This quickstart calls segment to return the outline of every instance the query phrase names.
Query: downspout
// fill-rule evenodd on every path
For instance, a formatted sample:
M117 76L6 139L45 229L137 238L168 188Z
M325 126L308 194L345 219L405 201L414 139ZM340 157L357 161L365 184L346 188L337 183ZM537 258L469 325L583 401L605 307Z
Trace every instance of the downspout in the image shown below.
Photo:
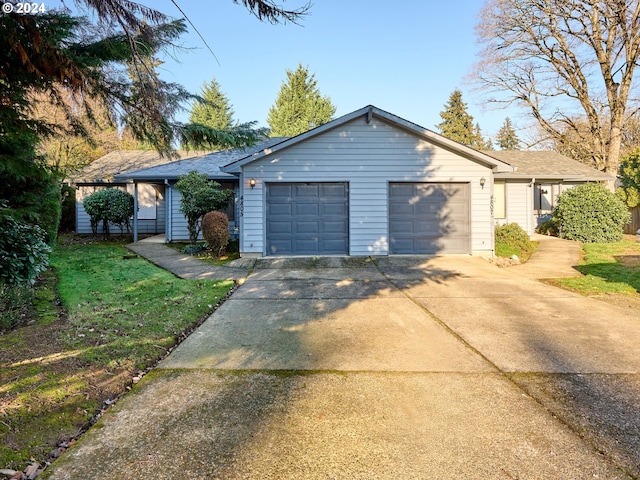
M166 227L165 237L167 242L171 242L172 238L172 189L167 178L164 180L165 188L166 202L165 213L166 219L165 223Z

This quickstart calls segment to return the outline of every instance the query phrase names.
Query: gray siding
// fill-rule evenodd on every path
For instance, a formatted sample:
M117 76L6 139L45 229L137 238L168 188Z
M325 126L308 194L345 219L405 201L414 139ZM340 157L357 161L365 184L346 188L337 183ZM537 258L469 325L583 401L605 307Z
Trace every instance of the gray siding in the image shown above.
M76 192L76 234L92 234L92 232L89 215L85 211L83 204L84 199L93 193L108 188L117 188L126 192L128 188L124 185L114 185L106 186L92 185L79 186ZM112 233L120 233L120 229L114 226L111 230Z
M533 188L529 181L517 181L507 180L505 184L505 193L506 217L502 223L517 223L528 235L533 235L535 226L533 216Z
M241 220L242 243L241 248L244 253L265 254L265 213L262 207L266 201L264 183L273 182L349 182L349 203L350 255L385 255L389 254L388 235L388 182L470 182L471 249L475 253L490 253L493 249L493 225L491 219L491 170L487 167L431 144L406 131L375 118L368 124L362 116L347 123L272 155L248 164L243 169L243 216ZM254 189L248 187L250 177L258 180ZM483 176L487 181L484 190L479 184Z
M171 216L169 223L170 226L166 236L168 241L180 242L189 240L188 225L187 219L180 210L180 205L181 195L179 191L173 187L169 187L171 191L170 195L167 195L167 199L170 199L169 212ZM237 224L236 222L229 220L230 236L233 238L235 228ZM198 239L202 239L202 235L200 235Z
M84 209L83 202L86 197L97 191L107 188L116 188L127 191L133 195L135 190L131 183L126 185L116 185L104 186L100 185L84 186L80 186L76 192L76 234L92 234L89 216ZM152 234L163 233L165 230L166 208L163 185L156 185L157 197L157 212L156 219L138 221L138 234ZM120 233L120 229L114 225L111 229L111 233ZM133 232L133 220L131 223L131 232Z

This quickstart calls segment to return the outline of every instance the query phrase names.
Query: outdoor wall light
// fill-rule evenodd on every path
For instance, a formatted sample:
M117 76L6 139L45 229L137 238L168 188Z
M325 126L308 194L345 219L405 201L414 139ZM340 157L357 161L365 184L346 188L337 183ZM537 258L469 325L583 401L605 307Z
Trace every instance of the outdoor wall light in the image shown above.
M256 185L256 180L253 178L252 177L249 181L249 184L252 190Z
M480 185L482 189L483 189L486 183L486 179L487 178L483 177L480 180Z

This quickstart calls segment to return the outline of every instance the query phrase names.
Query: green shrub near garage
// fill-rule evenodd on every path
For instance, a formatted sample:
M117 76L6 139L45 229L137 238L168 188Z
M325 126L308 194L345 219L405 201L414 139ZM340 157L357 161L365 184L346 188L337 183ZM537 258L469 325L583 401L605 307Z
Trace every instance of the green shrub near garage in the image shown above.
M531 241L529 236L516 222L503 225L497 225L495 228L495 252L497 256L504 257L509 257L516 255L521 258L528 258L535 249L535 245Z

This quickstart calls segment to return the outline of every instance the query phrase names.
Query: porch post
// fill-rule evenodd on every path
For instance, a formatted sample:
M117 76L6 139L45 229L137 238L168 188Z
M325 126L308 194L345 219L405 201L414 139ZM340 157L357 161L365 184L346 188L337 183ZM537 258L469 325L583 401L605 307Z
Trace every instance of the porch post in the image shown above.
M133 225L133 241L134 243L138 241L138 186L137 182L134 182L134 202Z

